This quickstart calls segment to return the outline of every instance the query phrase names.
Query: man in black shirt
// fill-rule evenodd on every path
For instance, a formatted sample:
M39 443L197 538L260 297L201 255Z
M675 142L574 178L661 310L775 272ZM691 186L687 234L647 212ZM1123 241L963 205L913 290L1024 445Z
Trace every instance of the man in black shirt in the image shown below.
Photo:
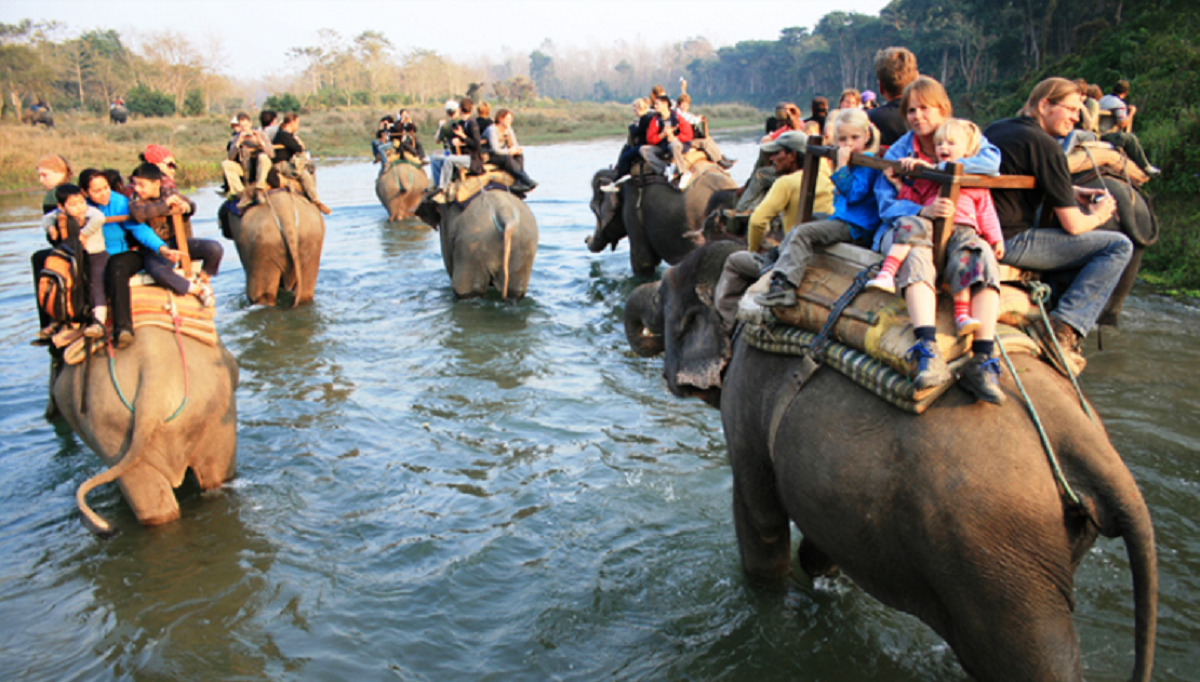
M1102 191L1073 187L1065 153L1054 138L1071 133L1083 103L1079 86L1063 78L1049 78L1036 85L1019 117L997 121L988 126L983 134L1002 151L1001 175L1034 175L1037 184L1033 190L992 190L992 196L1005 237L1005 255L1000 262L1024 269L1047 272L1079 270L1051 313L1051 329L1041 329L1044 343L1052 333L1064 350L1067 364L1077 373L1086 364L1079 351L1082 340L1095 324L1132 255L1132 242L1120 232L1096 229L1109 221L1115 210L1115 200ZM1043 213L1052 212L1060 227L1043 228L1036 226L1039 206ZM1057 353L1047 348L1053 361Z
M300 123L299 115L293 112L285 115L274 141L276 152L272 165L280 174L296 178L300 183L305 195L324 214L328 216L332 210L321 201L317 192L315 180L308 164L307 155L304 145L296 136Z
M868 111L868 118L880 130L880 144L885 147L891 145L908 131L908 126L898 107L905 87L918 77L917 60L912 52L902 47L890 47L881 50L875 54L875 66L881 96L887 101L882 105Z

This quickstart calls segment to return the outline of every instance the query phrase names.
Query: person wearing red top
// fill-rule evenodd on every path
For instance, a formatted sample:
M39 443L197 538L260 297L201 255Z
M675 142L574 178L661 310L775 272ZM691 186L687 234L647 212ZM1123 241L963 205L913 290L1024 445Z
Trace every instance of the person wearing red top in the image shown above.
M659 173L665 173L668 157L672 160L678 173L688 170L682 155L690 148L690 143L693 138L693 129L689 123L672 110L670 97L661 94L654 102L655 116L649 123L646 136L647 144L641 147L641 154L647 163Z

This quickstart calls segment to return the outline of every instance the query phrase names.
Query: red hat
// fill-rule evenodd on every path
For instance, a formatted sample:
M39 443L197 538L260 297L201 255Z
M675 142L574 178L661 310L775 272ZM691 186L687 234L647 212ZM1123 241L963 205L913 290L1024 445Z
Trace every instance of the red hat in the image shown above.
M151 144L146 146L143 156L146 162L153 164L161 163L172 156L171 152L166 148L159 145Z

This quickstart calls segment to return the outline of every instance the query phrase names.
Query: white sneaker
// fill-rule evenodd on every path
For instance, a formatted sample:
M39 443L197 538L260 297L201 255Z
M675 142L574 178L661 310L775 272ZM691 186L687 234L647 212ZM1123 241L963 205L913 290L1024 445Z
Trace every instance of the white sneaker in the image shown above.
M1160 174L1161 170L1155 166L1151 165L1147 165L1145 170L1148 175L1152 176L1156 176Z
M878 290L890 293L895 293L896 289L893 275L885 273L881 273L865 284L865 289L870 290Z

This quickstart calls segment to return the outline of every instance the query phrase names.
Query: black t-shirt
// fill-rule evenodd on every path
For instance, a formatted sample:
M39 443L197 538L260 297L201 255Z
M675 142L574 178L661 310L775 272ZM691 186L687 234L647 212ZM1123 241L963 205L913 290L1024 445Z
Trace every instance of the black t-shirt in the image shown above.
M867 112L868 118L880 130L880 145L889 146L893 144L901 137L908 132L908 126L899 109L900 99L898 98Z
M1000 149L1002 155L1000 169L1002 175L1033 175L1037 181L1034 190L991 190L993 200L1006 240L1036 225L1036 212L1044 204L1046 209L1077 206L1066 156L1061 147L1032 117L1018 117L995 121L984 130L985 137Z
M304 152L304 148L296 139L293 134L282 129L275 134L274 144L282 148L276 149L272 163L280 163L290 161L295 154L300 154Z

